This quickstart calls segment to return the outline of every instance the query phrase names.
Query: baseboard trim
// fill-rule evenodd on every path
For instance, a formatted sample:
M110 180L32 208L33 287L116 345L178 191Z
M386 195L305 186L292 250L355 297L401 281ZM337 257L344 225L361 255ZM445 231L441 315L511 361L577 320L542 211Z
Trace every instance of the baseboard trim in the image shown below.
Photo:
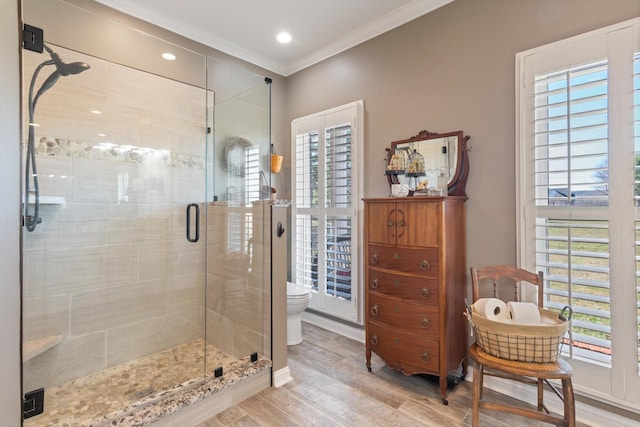
M354 326L335 320L307 311L302 312L302 320L306 322L330 331L339 334L357 341L363 343L365 342L365 330L361 327Z
M273 373L273 387L277 388L282 386L293 380L290 374L290 370L288 365L274 372Z

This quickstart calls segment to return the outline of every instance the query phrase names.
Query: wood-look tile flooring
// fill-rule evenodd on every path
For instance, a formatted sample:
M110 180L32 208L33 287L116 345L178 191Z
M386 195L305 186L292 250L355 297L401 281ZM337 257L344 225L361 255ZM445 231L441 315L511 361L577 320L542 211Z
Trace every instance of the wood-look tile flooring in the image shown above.
M242 427L265 426L353 426L471 426L471 382L462 381L448 395L449 406L442 405L438 384L420 376L406 376L389 368L374 354L372 358L372 373L368 372L365 365L365 350L363 344L315 326L303 322L304 343L289 348L289 365L293 381L279 388L269 388L212 418L196 427L233 426ZM480 422L482 426L500 427L548 425L537 421L500 413L481 411ZM485 396L528 406L523 403L487 390Z

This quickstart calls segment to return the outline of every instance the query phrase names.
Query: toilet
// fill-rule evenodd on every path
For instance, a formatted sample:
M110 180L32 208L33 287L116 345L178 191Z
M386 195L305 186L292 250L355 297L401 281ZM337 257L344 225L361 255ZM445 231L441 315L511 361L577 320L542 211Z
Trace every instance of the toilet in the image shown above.
M310 291L303 286L295 283L287 282L287 345L295 345L300 344L303 340L301 326L301 313L308 307L311 296Z

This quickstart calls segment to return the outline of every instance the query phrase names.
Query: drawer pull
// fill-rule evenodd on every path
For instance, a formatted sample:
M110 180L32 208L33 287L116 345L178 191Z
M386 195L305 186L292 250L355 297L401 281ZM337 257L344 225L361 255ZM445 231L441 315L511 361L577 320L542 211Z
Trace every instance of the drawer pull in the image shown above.
M379 308L377 304L372 307L371 306L370 312L373 316L377 316L379 313Z
M429 353L425 351L420 356L420 358L421 362L425 363L429 363L430 359L430 357Z
M388 220L387 225L389 227L393 227L395 225L393 221L392 220Z
M430 269L430 264L427 260L423 260L420 264L419 266L421 270L425 271Z
M378 254L376 253L377 254L373 254L371 258L371 263L373 264L377 264L379 260Z
M378 338L377 334L374 334L370 339L370 343L375 346L376 345L378 344Z
M403 227L407 224L403 221L399 221L397 225L400 227Z
M398 253L394 253L394 259L399 260L400 258L400 254Z
M400 286L400 281L396 279L395 281L394 279L394 286Z
M429 328L430 326L430 322L428 318L427 317L423 317L420 323L422 328Z
M420 297L424 299L428 298L430 297L430 293L428 288L422 288L420 291Z
M378 288L379 284L379 280L376 278L374 278L371 283L371 288L374 289Z

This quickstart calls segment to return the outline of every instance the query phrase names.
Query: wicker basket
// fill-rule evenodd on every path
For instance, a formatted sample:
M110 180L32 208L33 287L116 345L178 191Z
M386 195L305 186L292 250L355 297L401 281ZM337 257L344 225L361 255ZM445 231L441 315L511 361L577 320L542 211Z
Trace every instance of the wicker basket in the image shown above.
M539 308L541 324L531 325L506 323L488 319L475 311L471 317L467 316L474 330L477 344L487 353L500 358L517 361L539 363L554 362L558 359L563 338L569 327L569 321L560 319L557 312Z

